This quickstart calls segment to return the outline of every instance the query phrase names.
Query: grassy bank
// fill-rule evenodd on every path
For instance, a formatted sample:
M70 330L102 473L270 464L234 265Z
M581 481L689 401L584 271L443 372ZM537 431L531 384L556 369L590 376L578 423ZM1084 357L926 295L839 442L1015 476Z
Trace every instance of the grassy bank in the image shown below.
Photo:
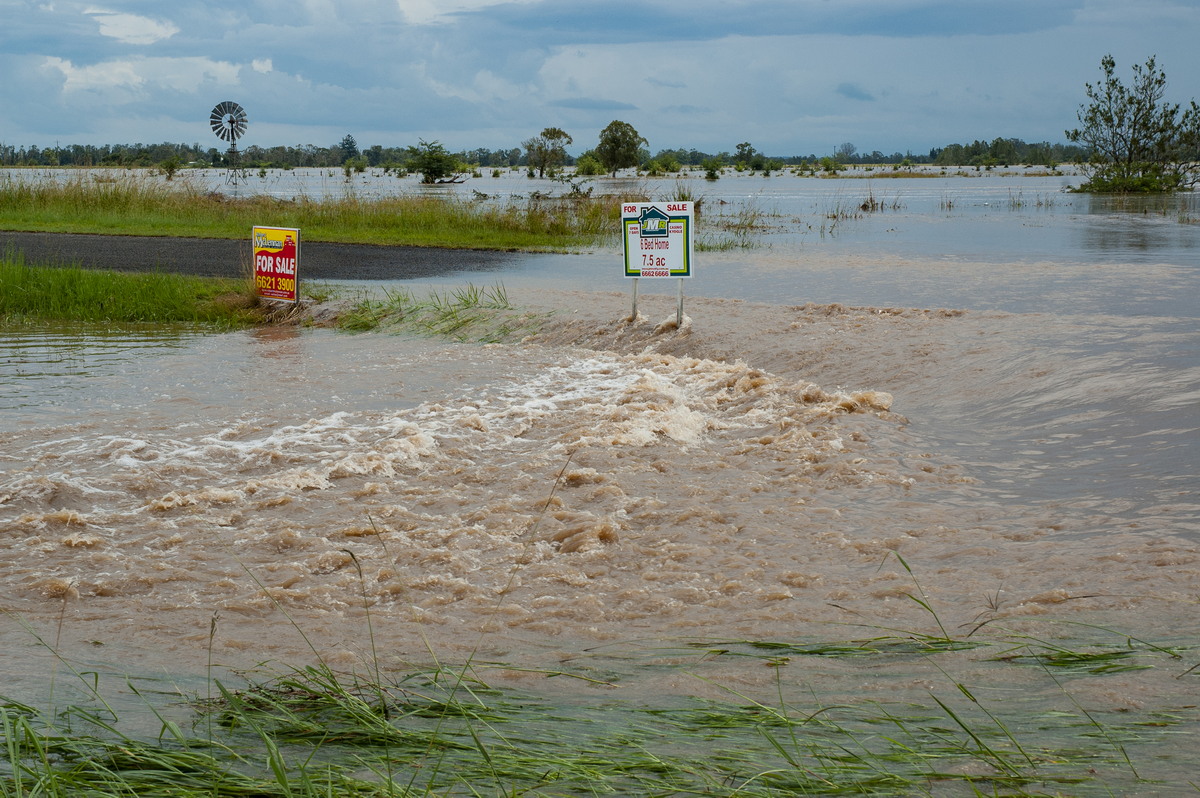
M182 323L211 325L224 328L244 326L262 321L264 311L259 308L251 281L191 277L166 273L128 274L68 267L48 268L27 266L20 255L0 256L0 325L35 321L99 322L112 323Z
M167 182L148 175L134 174L100 180L85 172L61 182L0 174L0 228L22 231L245 239L252 225L302 228L306 241L533 251L560 251L583 246L613 235L618 225L619 207L611 199L586 197L530 199L503 203L436 197L361 198L352 195L319 201L305 198L284 201L264 196L233 198L203 190L199 185L180 178Z
M19 254L0 258L0 326L36 322L59 322L157 324L199 324L228 329L269 322L294 310L291 306L260 303L251 281L186 276L169 273L122 273L70 267L28 267ZM483 287L472 285L419 297L407 291L390 292L381 297L353 297L316 283L303 287L304 297L320 302L339 301L345 309L335 317L334 326L350 332L382 330L440 337L467 342L507 342L535 332L550 314L526 312L510 304L503 286Z

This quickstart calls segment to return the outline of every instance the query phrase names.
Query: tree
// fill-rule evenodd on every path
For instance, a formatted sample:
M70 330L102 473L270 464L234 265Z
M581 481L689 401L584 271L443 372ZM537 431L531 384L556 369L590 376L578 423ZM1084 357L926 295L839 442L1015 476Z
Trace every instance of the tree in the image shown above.
M561 129L556 127L547 127L537 136L526 140L523 144L526 151L528 164L531 169L537 169L539 178L544 176L548 170L552 175L558 166L564 163L567 157L566 146L573 143L571 136Z
M575 164L575 174L583 176L591 176L604 174L604 167L597 158L594 150L589 150L580 155Z
M159 166L168 181L172 180L177 171L181 168L182 162L177 155L172 155L161 161Z
M599 134L599 144L595 150L595 155L605 169L614 176L619 169L639 165L641 145L649 143L630 124L619 120L614 120Z
M419 171L422 175L422 183L431 184L455 174L458 170L458 159L447 151L438 141L428 142L419 139L419 146L409 148L410 159L409 166L413 171Z
M1084 169L1088 180L1079 190L1097 192L1162 192L1183 189L1200 182L1200 109L1194 99L1181 115L1179 104L1164 103L1166 75L1157 68L1155 56L1150 57L1144 66L1134 65L1132 86L1126 87L1115 74L1116 62L1110 54L1100 61L1104 79L1096 84L1086 84L1086 93L1091 105L1080 106L1077 116L1082 127L1065 131L1068 141L1085 145L1090 151L1090 158Z
M824 156L819 160L820 167L826 172L832 175L836 175L838 171L843 170L845 167L834 158L829 156Z
M347 134L337 146L341 153L341 162L343 162L358 157L360 153L356 141L352 135Z

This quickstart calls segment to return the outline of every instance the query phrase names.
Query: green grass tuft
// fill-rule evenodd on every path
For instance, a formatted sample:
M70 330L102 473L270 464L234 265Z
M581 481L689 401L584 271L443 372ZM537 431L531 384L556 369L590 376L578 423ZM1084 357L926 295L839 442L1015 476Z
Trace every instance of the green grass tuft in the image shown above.
M420 299L407 291L388 292L383 299L367 298L354 303L339 319L338 328L350 331L385 329L438 337L464 342L492 343L510 341L535 333L551 314L522 311L510 304L503 286L481 287L470 284L444 293L434 292Z

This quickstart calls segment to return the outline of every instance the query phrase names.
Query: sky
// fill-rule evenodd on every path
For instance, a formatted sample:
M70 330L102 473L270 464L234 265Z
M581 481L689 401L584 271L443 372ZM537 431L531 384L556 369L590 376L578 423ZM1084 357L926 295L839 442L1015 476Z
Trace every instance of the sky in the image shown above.
M860 152L926 154L931 148L999 137L1065 143L1064 130L1075 127L1086 84L1100 80L1100 59L1110 53L1127 84L1133 67L1154 55L1168 79L1167 100L1186 103L1200 95L1200 0L578 0L0 0L0 144L41 147L73 144L194 143L225 148L207 126L214 105L230 99L245 107L250 123L238 146L332 146L351 134L361 148L439 141L451 150L512 149L547 127L560 127L573 138L572 155L596 146L600 131L614 119L630 123L646 139L651 152L675 148L732 153L742 141L771 156L825 155L850 142Z

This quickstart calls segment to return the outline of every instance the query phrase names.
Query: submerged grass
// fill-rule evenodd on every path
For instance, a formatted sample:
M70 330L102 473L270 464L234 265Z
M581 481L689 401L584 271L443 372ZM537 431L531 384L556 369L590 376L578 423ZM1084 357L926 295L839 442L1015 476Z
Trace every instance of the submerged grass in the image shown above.
M59 182L0 175L0 226L7 230L214 238L245 238L253 225L303 228L305 241L536 251L564 251L611 237L618 224L619 206L611 198L580 195L557 197L538 196L506 202L481 201L434 196L364 198L351 194L335 199L316 200L303 197L285 201L265 196L233 198L204 190L198 184L179 178L170 182L135 173L99 183L84 173Z
M0 796L242 796L677 795L721 796L1002 794L1007 796L1117 794L1144 782L1126 748L1195 727L1195 711L1168 716L1056 710L1029 716L999 700L987 703L954 677L924 700L848 701L814 695L765 703L726 688L727 700L667 698L649 702L622 702L610 685L546 695L488 684L485 671L503 664L478 664L361 677L318 665L281 673L248 674L245 686L236 689L217 679L217 696L185 700L193 715L190 732L146 703L161 725L153 739L124 734L111 710L75 706L50 714L10 699L0 700L0 725L6 762L0 764ZM855 642L796 645L802 656L871 656L864 675L907 653L869 653ZM775 668L782 687L786 672Z
M715 209L706 211L703 216L704 225L695 242L697 251L729 251L737 249L752 249L762 245L762 235L771 229L773 223L778 223L780 215L777 211L763 209L756 200L750 199L732 204L731 208L723 207L726 203L715 205Z
M1193 735L1200 717L1191 703L1172 712L1090 710L1068 691L1062 676L1106 677L1113 669L1058 671L1061 657L1107 663L1113 650L1128 650L1144 667L1179 666L1183 650L1088 626L1094 643L1078 648L1012 631L982 637L993 625L977 623L965 637L950 636L915 578L911 599L929 613L931 632L889 631L863 641L682 641L674 654L651 648L652 668L670 667L725 699L678 696L634 701L620 698L621 673L606 679L556 669L544 671L545 691L497 687L487 673L514 671L503 662L386 670L380 666L368 613L372 660L365 675L335 671L313 650L316 666L240 674L241 687L213 678L207 697L174 695L191 717L190 732L126 679L127 686L157 723L158 735L128 735L100 690L99 675L56 657L79 682L90 704L43 711L16 700L0 698L0 798L67 796L174 798L310 798L316 796L737 796L760 798L782 795L1100 795L1187 791L1189 782L1146 776L1131 752ZM853 682L876 680L916 660L942 677L922 697L917 690L885 700L819 693L806 685L818 662L839 659ZM709 680L702 668L729 655L759 658L772 669L777 698L767 701ZM981 660L1004 670L1017 663L1030 678L1007 693L971 686L953 674L968 656L994 648L1002 650ZM1032 686L1065 699L1031 712L1019 695ZM1121 649L1094 646L1096 632L1125 640ZM576 676L578 688L551 687ZM1147 761L1162 764L1157 750Z
M339 317L338 325L341 329L355 332L383 329L441 337L463 342L493 343L513 340L536 332L551 314L522 311L511 304L503 286L483 287L469 285L444 292L435 291L421 298L406 290L387 291L383 298L364 298L352 304L349 310Z
M228 328L260 322L263 314L256 312L257 299L251 281L192 277L168 273L129 274L69 267L27 267L22 256L18 254L0 258L0 324L11 324L39 320L115 323L181 323L210 325Z

